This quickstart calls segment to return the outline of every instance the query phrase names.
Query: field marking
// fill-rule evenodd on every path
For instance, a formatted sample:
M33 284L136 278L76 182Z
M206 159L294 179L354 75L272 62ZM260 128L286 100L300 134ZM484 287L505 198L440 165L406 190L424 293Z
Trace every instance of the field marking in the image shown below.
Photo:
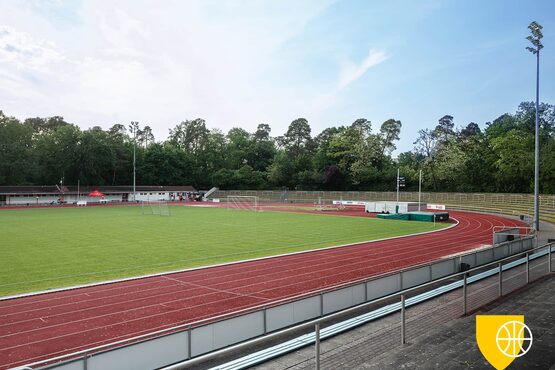
M63 350L54 352L48 355L41 355L30 358L29 360L38 360L38 361L33 363L18 361L20 362L12 362L5 365L10 366L15 364L22 363L28 363L29 365L33 365L36 363L40 363L46 360L40 360L38 359L45 358L47 359L53 356L50 355L62 354L67 351ZM91 347L84 345L70 348L69 350L76 352ZM114 340L105 340L91 343L93 345L99 345L108 344ZM476 292L482 291L497 285L497 283L493 283L477 291ZM524 272L520 272L508 278L507 281L519 277L518 275L524 274ZM536 266L531 266L531 270L536 269L547 263L548 262L542 262ZM129 335L123 335L112 338L114 339L129 338ZM151 330L143 330L135 333L135 335L139 335L146 332ZM161 326L158 328L162 328L165 326ZM52 339L57 339L56 337Z
M24 293L13 295L0 297L0 301L8 300L56 292L59 292L83 288L116 283L166 275L196 270L244 263L246 262L262 260L300 254L315 252L324 250L340 248L362 244L398 239L446 231L459 225L459 221L454 218L455 223L447 227L436 230L398 236L371 240L325 247L316 249L293 252L269 256L259 257L222 263L169 271L124 278L91 283L46 290Z
M467 241L472 240L476 238L476 236L472 238L468 238L467 234L473 232L474 230L483 228L484 225L490 224L490 228L492 224L490 220L483 223L476 219L473 225L467 221L466 223L460 231L463 232L463 235L457 236L451 235L455 240L451 241L450 245L456 243L458 239L463 239ZM442 239L447 239L447 234L445 237L439 238L432 243L429 244L429 246L436 246L435 249L439 248L443 244ZM477 237L478 238L485 236L487 233L486 231L482 231ZM326 289L331 289L342 285L336 285L332 287L326 287ZM349 281L343 284L353 284L354 280ZM150 332L155 329L151 328L146 331ZM122 336L117 336L111 339L112 342L114 338L118 338ZM145 331L138 331L134 334L140 333ZM236 307L233 309L237 310L241 307ZM228 311L227 315L233 314L233 312L229 313ZM129 334L124 336L128 337L132 334ZM74 347L77 348L83 348L87 346L81 347ZM274 300L274 302L278 302L280 300ZM409 242L407 239L404 244ZM269 258L260 258L263 259L271 259ZM293 298L289 297L284 300ZM167 327L167 325L163 326L158 327ZM56 338L49 338L53 340ZM252 305L249 309L253 308ZM300 254L299 252L294 254ZM375 275L371 277L377 277ZM501 221L506 221L505 219ZM317 250L312 252L317 252ZM288 272L287 270L283 272ZM77 334L76 332L72 334ZM59 351L55 353L60 353ZM307 294L312 292L308 292ZM47 357L46 356L41 357ZM448 229L443 229L446 230ZM444 230L439 230L442 231ZM397 238L392 238L395 239ZM36 358L39 356L35 357Z
M253 295L245 294L238 293L223 289L219 289L198 284L184 281L166 276L161 276L164 278L168 280L176 282L180 285L184 286L188 286L192 285L192 286L200 288L209 290L214 292L221 293L231 294L237 296L253 298L264 300L268 301L268 298L261 297ZM204 296L205 294L201 295L198 296Z
M321 259L326 259L326 261L317 265L326 265L339 253L348 260L359 258L362 253L367 254L364 249L355 249L351 252L346 252L341 249L319 252ZM402 255L410 255L414 249L412 240L406 239L398 242L394 251L397 256ZM241 266L234 266L233 271L217 278L222 279L233 279L234 281L247 280L251 279L250 277L239 279L232 277L235 275L244 275L245 268L252 269L252 266L245 265ZM276 274L274 265L273 260L267 259L260 264L254 267L256 271L263 271L267 270L269 274ZM388 251L384 250L378 250L372 249L373 256L377 262L391 257L387 255ZM190 278L198 278L210 273L208 269L204 270L199 269L197 273L190 273ZM8 307L22 306L60 299L59 298L37 300ZM287 262L291 265L297 265L305 260L304 256L297 256ZM437 247L432 249L428 247L428 253L420 254L420 256L434 255L437 251ZM302 266L279 271L280 275L284 272L292 272L296 270L302 270ZM137 287L141 285L146 285L155 284L156 282L145 279L145 283L134 284L133 287ZM120 290L123 288L115 286L113 289L108 287L103 289L102 292L108 292L111 290ZM469 223L467 221L463 226L461 232L465 232ZM445 245L444 239L448 237L438 239ZM102 299L103 297L92 298L92 300ZM334 268L326 268L321 271L333 269ZM456 243L456 239L448 245ZM382 263L376 266L386 265L386 263ZM124 295L129 294L135 294L134 293L123 293ZM89 300L79 302L81 303L89 301ZM80 293L74 296L85 294ZM450 239L454 238L451 235ZM69 304L76 304L74 302ZM434 246L430 244L430 247Z
M63 285L58 287L48 288L38 291L21 292L17 294L24 294L28 293L57 291L57 289L77 287L83 285L108 282L114 280L139 277L154 274L177 271L170 268L181 269L215 266L217 261L211 263L205 260L215 259L215 256L209 257L204 256L196 258L160 262L155 264L137 265L125 268L114 268L78 274L64 275L22 282L18 281L4 284L0 284L1 287L18 286L25 284L30 284L44 282L54 282L71 278L75 278L95 276L100 274L111 273L116 276L115 278L103 277L97 278L96 281L85 282L81 284L71 285ZM229 258L231 259L220 263L239 262L256 258L261 258L284 255L288 253L304 252L338 246L342 238L332 236L324 240L309 242L302 244L296 244L285 247L281 245L276 247L262 249L258 248L219 255L216 257ZM365 243L371 241L363 238L365 234L359 235L351 236L351 240L343 242L341 245L348 245L356 243ZM338 215L334 214L333 217L354 217L362 222L368 221L367 217L360 217L360 215ZM375 233L371 236L373 240L380 240L384 239L381 234L390 234L387 230L382 233ZM295 212L296 214L304 216L311 214L319 219L321 215L314 212L310 213L302 212ZM419 233L409 233L404 235L388 236L389 237L400 237L414 235ZM175 240L161 238L163 242L170 243ZM147 252L142 252L141 255L147 255ZM271 226L271 223L266 223L267 227ZM282 212L270 212L276 214L284 212ZM178 266L187 264L192 266ZM307 234L310 235L317 235L317 233ZM73 208L80 210L85 208ZM250 257L248 256L255 254L255 256ZM0 301L4 298L0 296Z
M385 269L379 268L380 271L384 271L384 273L389 273L393 270L387 267L391 256L381 254L375 257L376 261L380 261L385 260L385 262L381 262L377 265L373 266L376 268L380 266L386 267ZM303 266L295 268L283 270L279 272L273 272L268 275L277 274L277 278L273 278L270 282L276 282L288 279L288 277L283 277L283 272L290 273L290 274L297 270L303 270ZM49 306L49 310L54 307L60 307L77 304L82 304L97 300L102 300L108 298L103 296L89 300L67 303L59 305ZM324 273L329 270L332 274L325 275L328 278L334 276L340 276L343 272L337 272L337 267L334 265L333 267L321 268L318 271ZM124 303L130 303L136 301L144 300L145 296L141 298L129 299L117 302L99 306L94 306L98 308L115 305L120 305ZM428 253L419 255L422 256L426 256L428 262L434 258L433 255L437 253L437 241L429 247L435 246L432 250L428 247ZM16 312L3 314L2 317L6 317L30 312L43 310L46 308L35 308L28 310L22 310L20 309ZM76 310L57 313L48 317L62 316L83 311L88 311L93 308L89 307ZM241 279L233 279L234 282L245 280L247 284L233 289L238 289L256 286L258 282L248 284L252 279L251 277ZM19 305L8 306L14 308L17 306L21 306L37 304L52 300L50 299L30 302ZM360 251L353 253L349 253L346 260L355 260L360 253ZM148 288L142 291L167 289L175 286L169 286ZM410 255L415 251L411 250L406 250L411 246L403 247L403 255ZM411 263L409 258L403 257L404 265L409 267L415 263ZM189 299L192 297L187 297L164 302L168 303L173 303ZM378 270L375 272L366 272L367 277L380 275ZM165 296L176 293L166 292L168 293L158 294L153 296L150 298ZM280 286L281 288L285 287L298 286L297 280L295 283ZM260 292L268 293L276 288L268 288L270 289L257 290ZM267 269L267 265L254 270L258 272ZM194 297L208 297L211 293L206 294L200 294ZM314 282L322 279L321 278L305 280L308 282ZM29 321L28 319L14 322L7 325ZM329 265L329 261L318 264L318 266ZM161 303L159 302L153 304L141 307L149 307L158 305ZM350 271L362 271L366 268L358 268L355 270L351 269ZM219 278L219 280L223 279L234 274L232 273ZM298 288L296 292L288 296L293 296L296 294L300 294ZM355 280L352 279L347 281L342 281L341 283L348 283ZM335 257L328 254L328 260ZM297 276L304 275L303 273L295 275ZM145 284L137 284L140 285L147 285L151 283L147 283ZM394 250L399 252L399 247ZM440 240L440 244L446 244ZM128 294L136 294L136 292L132 292ZM272 299L276 297L270 297L266 299ZM120 287L112 290L122 289ZM115 297L113 293L110 297ZM245 273L239 272L240 275ZM308 274L313 273L313 271L308 273ZM118 297L121 295L117 293ZM126 295L127 293L122 294Z
M444 250L446 245L452 246L456 243L458 244L456 239L451 241L447 245L442 239L454 239L452 238L443 238L435 240L433 244L429 244L427 249L427 253L418 255L421 257L426 256L427 260L422 263L425 264L432 260L434 254L437 254L437 250L440 244ZM289 277L283 277L283 272L287 272L292 273L296 270L302 270L302 268L292 268L280 272L278 278L270 281L276 282L280 280L285 280ZM414 249L409 250L409 246L401 248L403 250L401 254L397 254L398 257L406 255L410 255L414 253ZM468 231L467 230L467 226L471 226L469 222L463 228L462 232L468 232L476 230L474 229L479 229L483 226L478 220L474 220L477 221L478 225ZM404 266L411 266L413 267L419 264L411 263L410 259L406 258L401 261L406 261ZM354 259L360 252L348 253L346 260L350 259ZM337 269L334 265L334 267L320 269L320 272L325 272L326 270L334 273ZM384 255L382 252L380 255L376 256L377 260L381 260L390 258L390 256ZM380 276L379 272L374 272L372 273L368 272L366 277L375 276L373 277ZM47 301L50 299L45 300L35 301L27 303L22 305L30 304L34 304ZM387 269L381 269L385 274L390 273L394 270ZM115 303L120 304L124 302L130 302L142 299L133 299L120 302ZM248 277L243 279L235 280L234 281L246 280L247 284L252 279ZM220 280L227 277L235 274L236 273L232 273L218 278ZM255 286L259 283L253 283L251 284L243 285L242 287ZM265 266L262 266L262 268L255 269L258 271L269 269ZM269 292L275 290L273 289L265 289L260 292ZM29 312L39 310L42 308L38 308L36 309L28 310L23 312ZM373 267L382 266L386 266L388 263L382 263ZM336 276L341 275L341 273L336 273L327 276ZM314 282L320 279L310 279L312 280L307 280L307 282ZM330 263L327 261L323 263L318 264L320 265L327 265ZM298 283L284 285L287 286L294 286L298 285ZM352 280L340 282L343 283L348 283L354 281L352 278ZM357 268L356 271L366 270L363 268ZM68 314L68 312L62 313L58 314L60 315ZM84 303L89 301L81 301L77 303ZM66 304L55 306L60 307L68 304ZM482 233L487 236L487 231ZM277 274L277 272L271 272L271 274ZM92 300L103 299L101 298L96 298ZM162 296L167 294L161 294L157 296ZM174 302L182 300L182 299L172 301ZM491 228L492 223L488 222ZM397 253L400 249L396 248ZM440 258L442 256L438 256L436 259ZM237 274L243 274L239 271ZM166 288L171 288L171 286L167 286ZM270 266L269 271L273 268ZM108 306L109 305L104 305L100 307ZM6 316L10 316L9 312ZM240 289L240 287L233 289ZM206 294L207 297L210 294ZM79 312L77 311L71 311L74 312ZM300 275L305 275L301 273Z
M436 240L436 242L439 240L443 245L443 247L448 246L454 245L458 239L466 239L468 242L468 238L465 238L464 235L457 238L449 237L450 241L447 245L446 243L442 240L446 238ZM421 252L420 256L430 256L437 253L437 248L434 243L434 245L428 245L433 248L427 248L427 253L423 254ZM403 255L409 255L414 252L412 249L408 251L408 246L407 248L401 248L403 253L397 254L398 256ZM352 258L348 256L353 256L354 259L359 252L353 252L355 253L350 253L345 257ZM383 253L379 254L381 255L375 257L379 260L385 258ZM468 233L466 225L460 231L464 233ZM292 272L299 269L297 268L287 270L288 272ZM480 224L477 219L478 225L474 228L481 228L481 222ZM266 268L273 274L276 272L271 272L272 269L270 264L270 268ZM396 251L400 252L399 246L401 245L397 245ZM234 275L235 274L229 274L224 276L223 278ZM326 268L323 270L333 270L333 268ZM263 265L262 268L256 270L264 270L265 268ZM324 265L329 263L326 262L321 264ZM476 237L481 238L481 234ZM239 270L237 274L242 274ZM249 280L248 278L239 280ZM49 299L41 300L42 301L46 301ZM487 231L483 234L487 235ZM41 301L33 301L37 303ZM266 263L267 266L271 263ZM487 222L490 224L491 226L491 222ZM363 269L357 269L358 271ZM85 300L81 302L86 302ZM474 229L469 230L473 231ZM407 249L407 252L404 251ZM222 277L219 278L222 279ZM117 288L120 289L122 288ZM31 303L26 303L29 304Z
M115 272L122 272L142 268L162 268L184 262L198 262L215 258L213 255L212 257L203 257L165 262L147 265L136 265L131 267L103 270L80 274L68 275L64 275L50 278L21 282L16 282L5 284L0 284L1 287L22 285L24 283L36 283L50 281L57 281L72 277L74 278L81 277L92 276L104 273ZM259 252L267 252L278 251L286 249L295 249L304 248L290 253L315 251L327 248L335 248L332 243L338 238L334 238L291 245L287 247L277 247L262 249L254 249L231 253L220 254L216 257L237 257L243 255L253 254ZM370 241L357 241L345 243L344 246L353 245L357 243L365 243L373 241L379 241L385 238L379 238L380 235L390 233L386 232L374 234L379 237ZM253 258L260 258L278 256L284 255L284 253L279 253ZM401 235L392 238L417 235L417 233ZM316 247L323 244L332 244L332 246ZM356 239L362 236L357 235L351 236L352 238ZM195 267L202 267L206 266L210 267L212 265L201 265ZM449 228L437 229L437 231L448 229ZM316 232L308 235L319 235ZM240 260L232 260L227 262L242 261ZM48 289L47 291L53 291L53 289ZM154 273L164 273L162 271ZM133 279L133 276L128 277ZM357 217L362 219L362 217ZM0 301L2 300L0 296Z

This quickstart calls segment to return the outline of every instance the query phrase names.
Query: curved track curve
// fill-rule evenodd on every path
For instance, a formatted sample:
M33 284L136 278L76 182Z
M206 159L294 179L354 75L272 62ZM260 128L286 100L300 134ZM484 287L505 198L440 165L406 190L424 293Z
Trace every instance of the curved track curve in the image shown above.
M435 260L441 257L470 250L485 244L491 244L492 230L494 226L523 226L522 222L504 217L474 213L450 211L450 216L460 221L456 227L434 233L359 244L284 256L280 256L128 281L0 301L0 369L17 366L174 326L203 319L320 289L327 288L406 267ZM366 216L361 210L350 210L340 214L354 216Z

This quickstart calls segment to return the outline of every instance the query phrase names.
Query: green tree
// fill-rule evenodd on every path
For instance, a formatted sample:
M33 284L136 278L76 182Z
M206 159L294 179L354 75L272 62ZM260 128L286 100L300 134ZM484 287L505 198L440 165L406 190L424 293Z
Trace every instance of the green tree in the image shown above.
M33 173L35 170L35 166L33 146L33 126L21 124L16 118L7 116L0 110L0 184L5 185L10 185L30 183L33 179Z
M146 126L142 129L137 130L137 143L143 147L146 148L155 142L155 139L151 129L150 126Z
M296 157L309 154L313 149L313 141L311 137L311 130L310 126L305 118L299 118L291 122L285 135L279 138L278 141L283 148L294 157Z
M256 131L252 137L251 149L248 153L247 158L248 163L250 164L255 171L264 172L270 167L276 154L276 149L274 140L270 137L271 129L268 124L259 124Z
M37 117L33 118L29 118L24 121L25 124L31 126L37 135L45 135L52 134L60 128L69 125L61 116L52 116L54 117L43 118Z
M506 135L498 137L492 140L492 146L498 158L495 163L498 172L497 175L499 179L499 190L506 192L529 192L532 188L534 165L534 152L530 149L534 147L534 137L531 133L525 134L518 130L511 130Z
M205 151L204 157L206 164L206 170L210 177L211 181L210 186L223 186L217 182L214 182L214 173L222 168L226 167L227 153L227 144L225 135L220 130L214 129L208 135L207 145Z
M438 189L437 179L435 167L436 163L435 162L436 153L437 137L434 131L432 131L429 129L422 129L418 131L418 136L415 142L415 150L417 154L421 155L424 159L423 165L424 163L423 169L427 171L430 175L432 181L432 185L433 189L437 191Z
M142 180L145 184L162 185L191 184L196 180L193 177L194 170L193 169L194 165L193 161L189 158L185 152L171 145L167 144L153 143L146 149L141 166Z
M399 140L399 137L402 125L401 121L393 119L389 119L383 123L380 128L380 137L382 149L382 156L389 154L390 155L392 151L396 149L395 142Z
M184 121L177 125L174 129L170 129L170 132L168 140L172 145L185 151L198 159L199 156L203 155L208 141L209 130L206 127L205 120L198 118L197 119Z
M62 176L65 183L76 183L79 178L79 167L81 164L79 161L79 148L82 137L81 131L76 125L60 125L57 130L42 134L35 138L35 151L39 168L37 172L37 182L44 184L58 184Z
M239 128L233 128L229 130L227 137L228 142L227 149L227 157L228 167L232 169L238 169L245 165L249 165L248 158L250 157L251 147L251 136L246 130Z
M116 155L111 144L108 133L104 131L99 127L94 127L83 132L80 136L80 141L77 150L78 177L83 185L106 185L110 184L113 177L114 170L116 167Z

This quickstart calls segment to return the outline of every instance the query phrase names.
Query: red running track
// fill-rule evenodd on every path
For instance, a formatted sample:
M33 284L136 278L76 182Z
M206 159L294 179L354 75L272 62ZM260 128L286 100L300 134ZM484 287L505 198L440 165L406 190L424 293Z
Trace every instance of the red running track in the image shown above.
M458 226L435 233L360 244L287 256L281 256L128 281L0 301L0 370L13 367L175 326L321 289L426 262L491 243L493 226L523 226L521 222L503 217L473 213L451 211L450 215L459 221ZM365 216L362 211L348 210L343 214Z

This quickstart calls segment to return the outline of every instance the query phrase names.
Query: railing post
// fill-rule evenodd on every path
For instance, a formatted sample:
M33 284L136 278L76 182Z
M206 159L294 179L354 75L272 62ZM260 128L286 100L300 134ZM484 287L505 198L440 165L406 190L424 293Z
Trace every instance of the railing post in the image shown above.
M548 244L548 269L550 274L552 271L551 251L552 245L550 244Z
M527 251L526 256L526 283L528 284L530 280L530 269L529 264L530 266L529 259L529 254Z
M88 353L85 353L83 357L83 370L87 370L88 368Z
M463 315L466 316L467 312L467 277L466 273L464 273L463 278Z
M265 307L263 310L263 333L266 334L267 332L267 310Z
M190 326L187 331L187 343L188 359L190 359L193 357L192 354L192 330Z
M315 360L316 370L320 370L320 324L318 321L315 325Z
M368 300L368 281L365 281L364 284L364 298L366 303Z
M405 334L405 296L403 295L401 295L401 343L404 344L406 343Z
M500 261L499 266L499 296L501 297L503 295L502 272L502 264Z

